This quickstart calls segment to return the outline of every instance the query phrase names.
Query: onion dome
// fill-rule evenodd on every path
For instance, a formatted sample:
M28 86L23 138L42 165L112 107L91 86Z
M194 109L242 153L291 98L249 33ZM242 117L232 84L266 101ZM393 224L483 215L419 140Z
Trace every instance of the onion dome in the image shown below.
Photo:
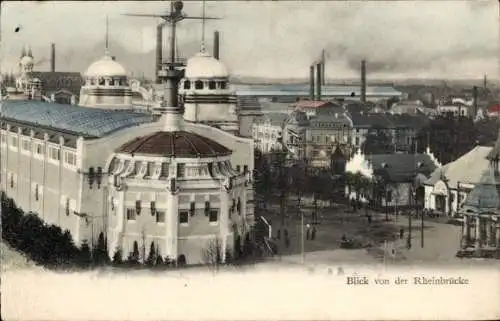
M205 78L226 78L229 76L226 68L223 63L213 57L209 54L205 52L200 52L193 57L187 60L187 66L185 72L185 78L192 78L196 79Z
M90 65L84 74L84 75L88 77L109 76L127 76L125 68L120 64L113 60L112 56L106 55L101 59L95 62Z
M34 60L33 57L29 56L23 56L20 60L20 64L23 66L32 65L34 64Z
M160 131L155 133L141 137L136 138L124 144L115 151L118 153L124 153L138 155L143 155L165 157L190 158L208 158L224 156L228 156L233 152L224 146L206 137L197 134L184 131Z

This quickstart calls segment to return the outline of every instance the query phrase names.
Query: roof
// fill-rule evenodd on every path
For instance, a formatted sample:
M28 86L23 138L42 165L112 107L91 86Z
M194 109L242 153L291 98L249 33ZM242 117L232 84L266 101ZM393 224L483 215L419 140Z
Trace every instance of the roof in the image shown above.
M185 78L197 79L202 78L228 78L228 72L223 63L213 57L209 54L205 52L198 53L187 61L187 65L185 71Z
M383 170L387 172L390 181L395 182L400 182L412 180L416 172L428 175L436 169L436 165L428 154L379 154L377 155L365 155L365 158L370 161L372 167L375 172Z
M466 210L468 208L466 207L482 210L500 209L500 183L492 170L485 170L482 174L478 184L470 191L465 200L463 205Z
M337 106L337 105L329 101L325 101L307 100L302 100L297 102L293 105L297 108L314 108L331 107L329 106L333 107Z
M126 70L122 65L115 61L114 61L112 57L107 54L104 57L90 65L84 74L84 75L88 77L109 76L127 76Z
M175 131L173 132L159 131L152 134L136 138L124 144L115 151L119 153L136 154L143 155L141 154L165 157L192 158L202 158L224 156L229 156L232 152L228 148L206 137L197 134L184 131Z
M271 113L267 113L264 115L264 119L265 119L271 123L273 125L279 126L283 126L285 124L284 123L289 116L289 115L285 113L281 113L269 112Z
M244 110L244 111L248 110L252 110L261 111L262 107L261 104L256 97L250 96L237 96L237 108L240 110Z
M311 118L310 118L309 122L312 127L322 127L326 124L335 124L333 123L341 124L350 125L350 122L348 118L342 113L324 113Z
M40 79L42 83L42 89L46 94L50 94L58 91L62 89L65 89L76 95L79 95L80 90L83 84L83 80L81 74L77 72L31 72L32 77Z
M429 120L426 116L422 115L397 114L381 113L351 113L350 116L354 127L368 127L391 128L404 127L402 128L412 127L419 128L423 127L428 124Z
M500 111L500 102L493 102L486 105L488 106L487 109L489 113L499 113Z
M449 186L456 187L458 182L463 183L476 184L478 183L483 172L489 168L489 162L486 157L492 148L485 146L476 146L476 147L456 160L443 166L443 167L434 171L430 177L425 183L427 185L434 185L441 179L441 175L443 175L447 178Z
M88 137L102 137L115 131L132 126L155 121L155 117L149 114L118 110L92 108L88 108L74 105L61 104L30 100L25 101L21 100L7 100L1 102L2 118L15 120L16 121L30 123L34 125L41 126L56 130L65 131Z

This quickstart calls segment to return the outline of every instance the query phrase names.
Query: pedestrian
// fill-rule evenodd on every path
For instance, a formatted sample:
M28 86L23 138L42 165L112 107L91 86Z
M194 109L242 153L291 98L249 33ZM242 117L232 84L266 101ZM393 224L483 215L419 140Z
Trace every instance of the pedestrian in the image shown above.
M290 240L287 234L284 236L285 247L288 248L290 245Z
M372 222L372 218L371 214L369 214L367 215L368 223L369 224L373 223Z
M311 240L315 240L316 234L316 229L314 226L312 229L311 236Z
M277 232L277 239L280 240L281 238L281 230L278 229Z
M310 238L310 233L309 226L307 226L306 231L306 240L309 240Z
M400 228L400 229L399 233L400 239L403 239L404 235L404 228Z

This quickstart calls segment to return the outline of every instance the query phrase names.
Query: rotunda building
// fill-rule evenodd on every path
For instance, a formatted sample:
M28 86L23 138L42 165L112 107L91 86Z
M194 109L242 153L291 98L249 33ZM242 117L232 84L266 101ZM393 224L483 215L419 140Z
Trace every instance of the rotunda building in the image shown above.
M224 64L207 53L203 51L188 59L184 77L180 83L179 93L185 107L184 117L185 121L204 123L216 126L228 131L238 131L238 122L236 110L236 96L230 91L229 84L229 74Z
M227 251L234 249L248 230L245 219L246 211L246 192L249 176L233 169L230 160L232 151L209 138L184 130L182 124L182 113L180 109L170 108L175 111L164 115L164 130L131 140L118 148L108 163L109 182L108 213L108 246L111 258L119 248L124 258L136 255L138 249L146 248L148 253L154 248L155 257L159 256L187 264L212 263L214 249L219 248L223 260ZM140 252L140 257L144 260L144 254Z
M132 94L128 82L126 70L122 65L115 61L107 52L104 57L90 65L84 74L84 84L81 89L79 105L86 107L106 108L115 109L132 109Z

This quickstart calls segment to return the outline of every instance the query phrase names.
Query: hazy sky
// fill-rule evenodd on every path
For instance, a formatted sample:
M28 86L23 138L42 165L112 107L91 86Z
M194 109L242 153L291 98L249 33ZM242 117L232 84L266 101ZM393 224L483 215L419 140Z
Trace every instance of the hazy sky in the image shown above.
M206 24L207 48L211 47L213 30L221 31L221 58L231 72L236 75L284 78L308 77L309 67L324 47L328 54L326 69L328 78L357 76L361 58L367 59L369 75L375 77L411 77L481 78L484 73L496 78L499 71L499 16L498 1L371 1L207 1L206 8L207 15L222 17L220 21L211 21ZM152 75L154 63L155 26L159 19L125 17L122 13L161 13L169 8L169 2L25 2L3 1L1 16L1 49L0 54L2 71L17 70L16 63L23 45L32 45L40 70L47 69L51 42L57 43L57 69L83 72L88 63L103 55L105 15L109 15L111 50L128 70ZM201 36L201 23L184 21L179 28L179 50L182 56L190 56L198 50ZM202 1L185 1L185 12L189 15L201 15ZM14 32L15 27L20 27L20 32Z

